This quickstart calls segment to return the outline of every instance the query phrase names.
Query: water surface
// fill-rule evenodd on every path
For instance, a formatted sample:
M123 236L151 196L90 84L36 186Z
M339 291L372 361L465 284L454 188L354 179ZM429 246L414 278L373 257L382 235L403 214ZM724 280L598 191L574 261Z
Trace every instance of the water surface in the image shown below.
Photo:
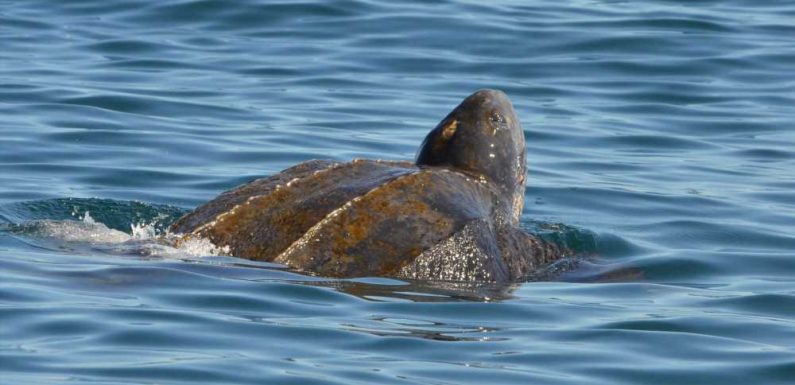
M795 150L795 39L795 6L786 1L651 1L641 4L607 1L386 2L366 1L289 2L135 1L0 1L0 280L0 382L11 384L105 383L109 384L258 383L303 384L791 384L795 378ZM466 95L483 87L503 89L512 99L526 132L529 174L523 225L563 237L590 259L555 282L528 282L511 287L470 287L370 278L343 281L301 276L276 265L156 248L124 247L145 240L183 212L235 185L312 158L411 159L425 134Z

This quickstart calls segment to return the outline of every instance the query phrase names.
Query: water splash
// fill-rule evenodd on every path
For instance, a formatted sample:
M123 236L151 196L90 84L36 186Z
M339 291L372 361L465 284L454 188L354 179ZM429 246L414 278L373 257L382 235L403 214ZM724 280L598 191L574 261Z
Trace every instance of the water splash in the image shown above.
M151 224L158 233L164 233L167 227L175 220L188 211L174 206L147 203L136 201L122 201L109 199L89 198L58 198L53 199L26 201L0 205L0 215L12 223L20 223L33 220L91 220L103 223L109 228L125 232L130 232L133 225L142 223Z
M184 211L180 209L168 206L100 199L81 199L69 198L26 202L0 207L0 212L11 213L11 218L18 218L17 222L4 225L3 230L32 245L53 250L65 250L116 255L132 255L169 258L190 258L225 254L224 250L203 239L193 239L183 242L177 242L178 238L167 232L167 226Z
M84 222L93 224L94 223L98 223L90 216L90 212L89 211L85 211L85 212L81 219Z

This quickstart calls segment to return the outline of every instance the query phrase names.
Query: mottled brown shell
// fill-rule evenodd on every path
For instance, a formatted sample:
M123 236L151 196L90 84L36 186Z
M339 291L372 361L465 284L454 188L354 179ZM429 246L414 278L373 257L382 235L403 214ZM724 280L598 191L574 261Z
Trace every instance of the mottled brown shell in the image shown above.
M170 230L188 237L202 237L227 250L232 256L281 263L302 271L333 277L378 276L466 281L506 281L518 279L559 252L552 247L532 247L542 242L511 226L492 185L462 173L439 167L420 167L408 162L356 160L348 163L313 161L303 163L268 178L258 179L224 193L178 220Z

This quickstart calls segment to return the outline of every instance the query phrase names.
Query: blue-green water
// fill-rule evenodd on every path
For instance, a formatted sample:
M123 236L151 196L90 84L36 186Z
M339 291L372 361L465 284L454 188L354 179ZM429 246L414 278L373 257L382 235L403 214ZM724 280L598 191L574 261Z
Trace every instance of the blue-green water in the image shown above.
M547 1L379 2L371 1L280 1L0 1L0 224L0 361L0 384L100 383L105 384L484 384L792 384L795 380L795 23L795 4L789 1ZM556 282L530 282L507 288L464 288L372 278L342 281L300 276L274 265L128 244L151 238L139 233L130 241L131 226L155 223L150 231L227 188L311 158L412 158L425 133L468 93L483 87L503 89L512 99L526 131L529 173L523 224L569 238L588 259ZM64 221L84 217L87 210L97 223Z

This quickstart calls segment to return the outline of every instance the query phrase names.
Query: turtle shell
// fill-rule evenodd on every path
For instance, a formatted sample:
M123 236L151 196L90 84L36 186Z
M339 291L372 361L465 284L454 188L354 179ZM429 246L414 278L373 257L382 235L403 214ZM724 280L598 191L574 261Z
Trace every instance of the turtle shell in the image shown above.
M505 281L517 279L558 254L558 250L511 226L492 185L464 173L441 167L421 167L409 162L358 160L346 163L314 160L305 162L267 178L258 179L226 192L186 215L172 225L171 231L190 237L203 237L237 257L281 263L302 271L332 277L377 276L465 281Z

